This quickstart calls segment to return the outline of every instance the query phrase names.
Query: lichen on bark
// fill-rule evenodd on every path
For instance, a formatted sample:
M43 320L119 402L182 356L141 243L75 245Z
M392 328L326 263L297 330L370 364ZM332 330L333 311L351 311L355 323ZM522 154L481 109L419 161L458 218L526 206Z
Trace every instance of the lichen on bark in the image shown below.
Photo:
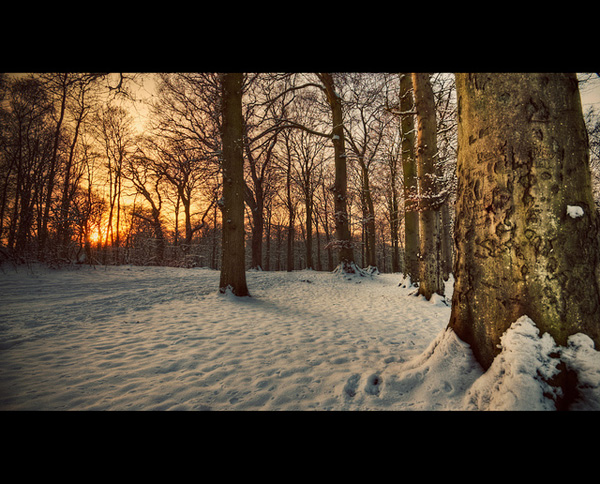
M576 78L569 74L518 73L456 74L459 116L457 173L458 179L455 237L457 252L454 271L455 285L450 325L462 339L471 344L478 359L484 367L492 363L501 335L522 315L528 315L543 332L549 332L559 344L565 344L570 333L585 332L599 345L600 298L598 279L598 219L592 197L586 136ZM577 205L583 209L582 217L572 218L567 213L567 205Z

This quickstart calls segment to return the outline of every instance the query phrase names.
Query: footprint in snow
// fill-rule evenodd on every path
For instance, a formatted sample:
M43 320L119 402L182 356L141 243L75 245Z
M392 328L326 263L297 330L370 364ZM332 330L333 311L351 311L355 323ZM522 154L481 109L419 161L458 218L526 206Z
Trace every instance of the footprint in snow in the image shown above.
M360 379L360 375L358 374L353 374L348 380L344 388L344 390L345 394L349 397L354 397L356 394L358 386L358 383Z
M365 388L366 393L377 396L379 395L381 388L382 381L381 377L377 374L373 374L368 377L367 382Z

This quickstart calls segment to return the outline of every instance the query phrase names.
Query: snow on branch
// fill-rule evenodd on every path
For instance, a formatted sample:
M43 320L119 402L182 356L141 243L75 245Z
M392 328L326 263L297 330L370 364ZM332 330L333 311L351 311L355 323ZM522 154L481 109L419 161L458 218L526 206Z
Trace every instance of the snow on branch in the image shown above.
M352 241L348 240L332 239L325 247L325 249L341 250L344 249L352 249L356 246L355 245Z

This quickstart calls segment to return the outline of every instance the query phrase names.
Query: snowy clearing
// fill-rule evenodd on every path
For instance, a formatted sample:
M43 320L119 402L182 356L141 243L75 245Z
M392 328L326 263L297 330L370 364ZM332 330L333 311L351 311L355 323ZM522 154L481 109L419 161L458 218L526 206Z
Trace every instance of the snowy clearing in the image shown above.
M207 269L182 269L163 267L82 267L59 270L4 266L0 272L0 410L554 410L552 392L545 380L554 374L558 351L549 335L539 336L532 322L523 316L503 338L503 351L485 375L473 358L469 347L446 329L450 314L451 281L447 285L448 302L436 296L430 301L412 295L413 289L400 286L402 274L382 274L370 277L351 277L312 271L247 273L250 299L217 294L219 272ZM582 410L600 410L600 359L589 337L576 335L562 352L562 359L579 374L584 399L572 408Z

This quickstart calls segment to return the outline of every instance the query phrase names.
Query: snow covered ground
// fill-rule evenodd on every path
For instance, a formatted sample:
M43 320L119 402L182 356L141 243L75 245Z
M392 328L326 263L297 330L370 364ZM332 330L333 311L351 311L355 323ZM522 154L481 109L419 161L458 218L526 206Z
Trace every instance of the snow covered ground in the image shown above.
M312 271L247 273L250 299L217 294L219 272L207 269L182 269L162 267L83 267L55 270L40 267L3 267L0 271L0 410L554 410L553 391L545 381L554 374L558 350L549 336L540 337L530 319L523 317L505 334L502 353L485 374L474 360L469 347L446 328L450 313L449 303L436 296L430 301L411 295L412 289L399 286L402 274L383 274L370 277L350 277ZM573 409L600 410L600 358L589 337L576 335L561 356L578 373L584 397ZM447 283L448 301L452 290L452 282Z

